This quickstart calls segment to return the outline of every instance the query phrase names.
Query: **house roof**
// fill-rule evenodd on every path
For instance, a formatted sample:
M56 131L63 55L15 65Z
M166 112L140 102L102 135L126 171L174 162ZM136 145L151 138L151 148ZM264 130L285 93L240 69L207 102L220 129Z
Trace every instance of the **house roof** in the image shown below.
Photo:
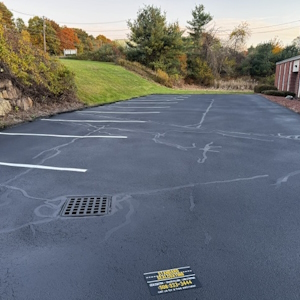
M276 65L277 65L287 62L294 61L300 59L300 55L298 56L297 56L287 59L277 62Z

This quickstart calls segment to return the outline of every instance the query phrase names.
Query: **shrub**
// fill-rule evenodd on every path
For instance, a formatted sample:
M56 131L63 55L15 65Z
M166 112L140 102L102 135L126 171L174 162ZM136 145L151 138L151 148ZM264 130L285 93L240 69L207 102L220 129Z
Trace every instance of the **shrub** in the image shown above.
M239 79L221 80L214 80L214 88L218 89L231 90L253 90L255 85L258 83L254 80L250 78L237 78Z
M287 91L270 90L264 90L266 91L262 91L262 94L268 95L277 96L285 97L289 95L295 97L295 93Z
M168 74L160 69L158 69L156 73L157 77L157 82L163 85L170 87L172 87L171 82L170 84L170 79Z
M117 44L103 44L98 50L94 51L88 51L81 54L77 56L68 57L69 59L82 60L98 61L103 62L115 62L119 59L123 58L124 56L122 52L123 51L121 47L116 45Z
M203 60L198 57L193 57L188 60L188 68L187 75L185 79L187 83L190 83L201 84L205 86L209 86L213 84L214 78L212 71L208 65L206 61Z
M261 93L262 91L271 90L278 90L277 87L276 87L272 85L258 85L254 87L254 92L257 93Z
M275 73L271 75L266 77L260 78L259 79L260 83L266 85L273 86L275 81Z
M11 78L18 87L27 94L35 99L51 99L62 100L74 98L75 87L74 74L71 72L55 58L50 57L42 51L32 46L28 40L21 34L12 29L8 30L1 25L0 26L0 61L5 71L2 75Z
M156 72L149 68L148 68L141 64L137 62L133 62L123 59L119 59L117 62L118 64L128 70L136 73L140 75L145 78L149 79L160 84L164 85L168 87L172 87L172 81L169 77L167 73L159 69Z
M183 76L176 74L172 75L169 76L171 85L174 86L178 87L180 88L184 86L184 81Z

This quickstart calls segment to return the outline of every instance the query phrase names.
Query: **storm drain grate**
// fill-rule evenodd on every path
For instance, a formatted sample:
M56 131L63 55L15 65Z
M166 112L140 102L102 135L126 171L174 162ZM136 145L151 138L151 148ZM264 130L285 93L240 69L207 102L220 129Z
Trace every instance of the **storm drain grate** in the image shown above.
M73 217L94 216L99 216L106 215L110 212L111 208L112 196L93 196L89 197L68 197L66 202L60 214L65 217Z

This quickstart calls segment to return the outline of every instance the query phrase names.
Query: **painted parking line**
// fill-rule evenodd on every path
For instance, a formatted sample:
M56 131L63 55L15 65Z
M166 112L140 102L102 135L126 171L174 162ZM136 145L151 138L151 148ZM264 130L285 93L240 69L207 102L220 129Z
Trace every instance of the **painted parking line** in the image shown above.
M131 107L127 106L120 106L114 105L115 108L119 108L132 109L165 109L170 108L170 106L166 106L156 107L152 106L154 107L146 107L142 106L136 107L129 106Z
M105 114L160 114L160 112L127 112L121 111L123 112L118 112L104 111L106 112L100 111L86 111L82 112L77 112L80 113L88 113Z
M126 120L76 120L58 119L41 119L42 121L57 122L70 122L87 123L146 123L146 121Z
M163 104L168 105L172 104L176 104L179 102L162 102L150 101L152 102L148 101L150 102L146 101L131 101L127 103L130 104L142 104L142 103L146 105L147 104Z
M130 100L127 102L156 102L156 103L160 102L164 102L168 103L169 102L184 101L183 99L179 99L167 100L150 99L148 100Z
M94 136L82 136L68 135L64 135L46 134L42 134L24 133L1 133L0 131L0 135L15 136L26 136L47 137L66 138L86 139L95 138L100 138L119 139L127 139L127 136L104 136L100 135Z
M145 102L143 103L151 102L160 103L158 102L163 102L167 103L179 101L184 101L183 99L179 99L167 100L154 100L156 99L150 100L151 99L147 100L130 100L127 102Z
M52 170L57 171L76 172L83 173L87 172L87 169L68 168L63 168L47 166L40 165L22 164L8 163L0 162L0 166L5 166L9 167L22 168L33 169Z

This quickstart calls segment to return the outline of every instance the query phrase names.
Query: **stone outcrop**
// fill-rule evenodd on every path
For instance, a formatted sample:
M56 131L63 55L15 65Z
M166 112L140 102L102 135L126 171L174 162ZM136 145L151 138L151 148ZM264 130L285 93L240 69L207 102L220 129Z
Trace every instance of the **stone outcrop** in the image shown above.
M29 97L25 97L17 87L15 87L9 79L3 79L5 80L0 80L0 116L4 116L12 110L12 107L16 107L16 106L20 109L26 111L30 109L33 105L33 101Z
M16 106L17 106L21 109L25 111L29 110L33 105L33 102L30 97L24 97L16 101Z
M10 102L8 100L0 99L0 115L1 117L4 116L12 110L12 108Z

